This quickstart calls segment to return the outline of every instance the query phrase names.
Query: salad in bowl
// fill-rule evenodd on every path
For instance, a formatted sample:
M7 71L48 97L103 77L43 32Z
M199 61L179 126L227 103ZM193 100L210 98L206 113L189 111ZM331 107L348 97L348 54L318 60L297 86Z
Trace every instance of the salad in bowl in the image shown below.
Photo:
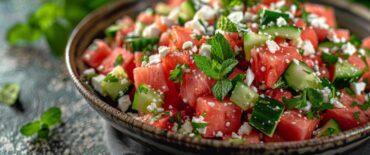
M332 136L368 123L370 119L370 102L367 88L369 88L370 38L360 39L348 30L337 26L334 10L329 7L316 4L287 0L244 1L240 0L168 0L145 10L135 18L125 16L106 29L104 39L96 39L86 50L81 58L88 67L81 76L99 94L115 103L118 109L131 115L136 119L165 131L196 137L229 141L240 143L266 143L292 141L300 141L320 137Z

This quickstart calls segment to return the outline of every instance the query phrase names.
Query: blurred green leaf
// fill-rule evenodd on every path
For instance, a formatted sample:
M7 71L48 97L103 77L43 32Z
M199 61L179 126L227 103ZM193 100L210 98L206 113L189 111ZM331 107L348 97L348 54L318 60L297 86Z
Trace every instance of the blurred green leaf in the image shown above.
M38 29L33 28L27 23L18 23L14 25L8 30L6 37L7 40L10 45L13 45L26 42L30 42L28 43L34 42L40 39L42 35L42 32Z
M52 126L56 124L61 122L61 119L62 113L60 109L61 108L55 107L51 107L53 108L50 108L42 115L40 120L41 120L42 123L48 125L48 126Z
M53 3L45 3L35 12L32 14L29 20L29 22L30 24L38 27L42 30L44 31L51 27L58 19L64 15L64 11L63 7Z
M20 130L21 134L23 134L25 136L31 136L37 133L39 130L41 126L41 125L40 121L34 121L36 122L31 122L26 124L22 126Z

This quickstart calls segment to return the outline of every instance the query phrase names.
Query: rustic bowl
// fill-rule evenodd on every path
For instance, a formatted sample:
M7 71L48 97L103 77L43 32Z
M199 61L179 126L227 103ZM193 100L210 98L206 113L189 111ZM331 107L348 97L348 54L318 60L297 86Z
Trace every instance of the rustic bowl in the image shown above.
M162 131L135 119L113 107L111 102L103 98L93 91L90 86L83 82L80 78L81 73L86 67L81 60L81 55L91 42L96 38L102 37L103 32L105 28L124 15L134 16L141 11L157 2L159 0L122 0L102 8L89 15L78 25L71 36L66 49L66 61L69 73L76 87L94 109L106 120L114 127L124 134L148 147L164 153L179 154L203 154L207 153L214 154L294 154L327 153L331 154L335 153L339 153L354 147L364 142L369 139L370 131L370 123L352 130L346 131L338 135L324 138L317 138L296 142L285 142L262 144L245 144L241 145L223 141L206 139L193 138L183 135ZM361 37L370 36L370 22L348 10L340 7L335 7L340 26L349 28L355 33ZM327 3L331 1L324 1Z

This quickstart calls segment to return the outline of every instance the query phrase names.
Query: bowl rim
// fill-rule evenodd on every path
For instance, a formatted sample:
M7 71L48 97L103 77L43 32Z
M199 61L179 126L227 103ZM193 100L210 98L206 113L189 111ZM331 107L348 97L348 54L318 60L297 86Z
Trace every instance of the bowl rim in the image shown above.
M200 146L219 148L226 148L246 150L249 149L282 149L286 148L291 149L295 149L326 144L344 140L355 137L361 134L361 138L369 136L370 130L370 121L366 124L356 128L342 132L340 134L333 136L319 138L315 138L299 141L279 142L269 143L247 144L236 144L231 142L211 139L195 138L181 134L169 132L163 133L163 131L134 118L131 116L115 108L99 97L86 87L84 83L79 77L77 68L75 55L77 51L77 47L73 50L70 49L77 44L76 43L80 42L81 34L86 26L87 23L94 21L94 18L100 17L110 11L115 10L132 3L141 3L134 0L129 0L125 1L117 1L92 12L79 23L70 36L68 41L65 53L65 59L68 72L69 75L75 85L84 98L88 100L89 105L95 108L99 108L113 117L121 123L129 125L129 127L138 129L146 135L156 138L164 139L172 143L174 142L179 144L198 148ZM360 138L354 138L358 140Z

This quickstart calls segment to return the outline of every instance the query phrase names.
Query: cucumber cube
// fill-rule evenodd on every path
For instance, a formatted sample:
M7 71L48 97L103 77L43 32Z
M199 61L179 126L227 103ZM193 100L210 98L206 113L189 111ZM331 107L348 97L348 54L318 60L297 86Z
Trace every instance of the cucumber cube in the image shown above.
M256 102L257 102L258 98L259 97L257 93L249 87L244 84L240 82L238 82L235 87L230 98L230 100L240 107L244 110L248 110L249 108L253 107Z
M351 64L347 62L341 62L343 63L337 62L335 65L334 77L333 80L335 85L341 88L348 86L351 82L355 82L363 75L363 71Z
M250 60L251 58L251 49L257 46L260 46L266 43L267 40L269 39L267 35L261 34L257 34L253 32L246 32L248 33L244 33L243 40L244 38L244 48L246 59L246 60Z
M321 129L320 127L317 137L321 137L330 136L340 133L341 131L339 124L333 119L330 119Z
M296 90L303 90L307 88L321 88L321 81L318 76L314 74L314 71L303 62L295 60L294 60L288 67L284 74L284 77L286 82L288 86Z
M134 97L133 106L132 104L132 109L136 110L139 112L145 113L149 113L150 112L147 107L152 104L156 104L156 107L161 107L164 101L164 95L157 91L156 91L148 86L148 85L143 84L139 86L139 87L136 91Z
M128 79L127 73L125 71L121 66L117 66L105 77L101 84L103 93L104 95L108 95L112 100L116 100L118 97L124 95L124 94L128 89L131 84L131 81L129 80Z

